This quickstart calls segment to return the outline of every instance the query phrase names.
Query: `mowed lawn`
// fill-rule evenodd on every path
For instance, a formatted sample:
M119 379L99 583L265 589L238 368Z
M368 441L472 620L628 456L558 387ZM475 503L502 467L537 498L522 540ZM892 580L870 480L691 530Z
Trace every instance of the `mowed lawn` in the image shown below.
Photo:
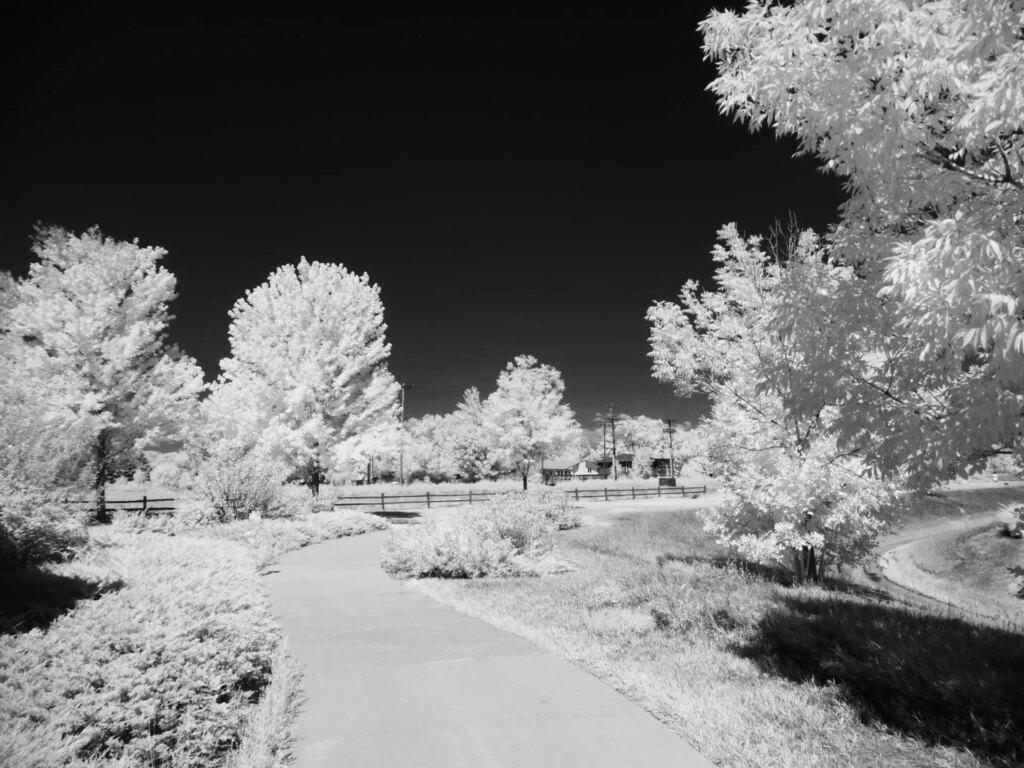
M557 534L557 554L574 565L570 573L536 578L414 581L409 586L476 617L521 635L591 671L665 722L713 761L724 766L1010 766L1024 762L1024 637L1015 629L977 625L896 602L854 583L836 582L830 589L785 587L766 572L739 568L705 535L692 509L667 509L657 503L636 505L636 511L589 507L583 528Z

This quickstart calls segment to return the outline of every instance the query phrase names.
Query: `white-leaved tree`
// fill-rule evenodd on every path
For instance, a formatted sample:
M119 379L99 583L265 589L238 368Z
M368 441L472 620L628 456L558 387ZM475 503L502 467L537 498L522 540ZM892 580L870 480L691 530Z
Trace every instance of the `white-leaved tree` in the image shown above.
M616 428L619 447L621 451L633 455L631 476L646 478L653 474L652 460L656 458L669 458L668 440L663 421L640 415L635 417L627 415L623 415Z
M265 283L248 292L230 311L231 356L221 361L222 373L205 408L215 434L287 461L297 475L316 496L326 475L338 462L347 464L361 456L357 442L397 422L399 386L385 364L390 353L379 287L370 283L368 276L351 273L343 265L301 261L296 265L284 266L273 272Z
M543 459L559 456L568 446L579 440L581 430L568 405L562 402L565 387L560 372L551 366L539 363L535 357L521 354L508 364L498 377L496 390L482 403L482 421L490 435L490 440L501 462L521 475L524 491L527 487L529 472ZM473 410L473 403L467 395L466 410Z
M86 467L97 496L97 518L106 521L105 485L141 461L142 451L164 439L184 437L194 422L198 398L204 388L201 370L194 361L166 342L166 326L172 318L167 305L175 298L175 277L157 264L167 251L104 237L96 227L78 236L60 227L39 227L33 249L38 259L31 265L27 276L5 291L9 296L3 314L3 355L12 363L3 394L5 412L29 415L33 409L24 397L36 386L37 419L41 429L36 449L49 447L62 469L52 468L58 475L77 465ZM55 433L67 429L63 441Z
M706 55L717 63L718 75L711 85L722 110L755 130L763 128L798 139L802 151L820 159L826 171L842 177L849 195L829 242L829 264L809 264L784 276L776 333L798 353L808 387L785 392L785 408L806 418L824 401L838 407L833 425L843 441L885 475L906 472L920 487L977 468L994 452L1020 451L1024 429L1024 50L1024 3L1019 0L928 0L799 0L791 3L750 2L742 13L715 12L702 23Z
M877 534L888 524L897 497L892 487L868 477L859 459L846 453L833 429L836 410L820 400L817 408L791 413L783 404L797 393L807 396L808 379L793 348L776 337L771 325L780 300L777 288L785 270L821 261L818 239L808 232L797 241L785 268L761 249L758 238L744 239L731 224L720 232L721 243L714 249L716 291L701 291L694 280L683 286L679 302L659 302L649 309L654 377L673 384L680 397L700 392L709 396L713 411L700 428L705 464L724 479L725 504L700 511L707 529L744 556L762 563L791 563L797 579L820 578L825 566L854 563L871 549Z

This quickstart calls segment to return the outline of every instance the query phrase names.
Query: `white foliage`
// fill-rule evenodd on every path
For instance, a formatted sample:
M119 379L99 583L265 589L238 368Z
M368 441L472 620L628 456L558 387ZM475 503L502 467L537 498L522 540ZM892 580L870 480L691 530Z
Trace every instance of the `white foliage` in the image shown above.
M894 488L868 477L859 459L844 453L831 426L836 412L824 402L804 413L788 412L783 403L795 391L806 393L806 380L799 356L775 335L772 323L781 298L778 290L784 270L760 249L758 239L742 239L732 224L720 231L721 244L715 247L717 291L701 292L695 282L685 284L678 303L660 302L648 310L655 378L672 383L682 396L701 391L712 398L712 414L700 427L705 465L723 477L726 502L719 508L701 511L707 529L745 556L760 562L782 562L804 547L815 550L820 561L835 564L854 562L868 552L878 532L888 523L895 500ZM820 262L821 253L817 239L808 232L791 255L791 268Z
M814 385L812 397L797 389L787 394L787 408L807 414L823 398L841 407L835 425L842 438L887 474L906 469L921 486L980 466L993 451L1019 445L1024 428L1024 172L1024 4L1018 0L935 0L918 4L889 0L800 0L789 5L751 2L743 13L715 12L702 24L707 55L718 63L718 76L711 85L722 110L751 126L798 138L801 148L845 180L849 196L831 241L832 265L808 265L801 275L791 274L778 313L779 328L808 342L798 348Z
M23 429L33 413L41 428L36 440L26 442L30 453L48 445L65 467L91 460L100 486L119 465L135 460L144 449L165 438L185 436L194 422L197 397L204 387L200 367L165 341L169 302L174 299L175 277L157 264L166 251L108 239L94 228L78 236L57 227L40 229L34 248L38 260L30 266L28 276L9 289L4 312L2 352L13 375L4 384L3 407L16 429Z
M247 293L230 312L231 357L221 360L222 374L205 409L214 431L265 450L284 459L315 487L318 474L357 457L361 440L397 419L399 386L384 364L390 353L378 287L369 283L368 275L357 276L340 265L301 260L297 265L280 267L265 283Z
M482 407L483 423L490 435L501 462L517 471L524 478L524 486L531 469L543 458L558 456L571 443L578 440L581 431L568 405L563 403L564 383L557 369L540 363L533 356L521 355L507 365L498 378L496 390L488 396Z

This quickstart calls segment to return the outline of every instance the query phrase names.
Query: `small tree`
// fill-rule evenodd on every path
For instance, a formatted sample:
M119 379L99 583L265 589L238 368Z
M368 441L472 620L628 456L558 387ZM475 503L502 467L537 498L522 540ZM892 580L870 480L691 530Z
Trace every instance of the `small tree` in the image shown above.
M338 445L387 423L397 422L399 387L385 365L391 349L386 341L379 287L370 284L368 275L357 276L338 264L301 261L297 265L280 267L261 285L247 293L230 311L231 356L221 362L222 372L206 410L217 431L261 447L286 461L316 496Z
M15 353L24 372L35 381L54 380L46 388L52 396L42 419L65 418L68 412L86 417L72 419L77 440L88 434L87 456L97 500L97 519L106 521L105 486L122 468L136 465L143 449L165 438L183 435L194 419L198 395L204 388L201 371L194 361L166 342L165 330L172 317L167 308L175 296L175 277L157 264L167 251L105 238L96 227L78 236L58 227L39 228L33 249L39 260L31 265L28 276L17 283L13 304L5 313L8 332L18 341ZM51 409L58 403L64 409L64 418Z
M561 375L554 367L541 364L533 356L523 355L515 358L498 377L497 388L482 405L483 421L491 435L491 440L502 460L520 474L526 491L530 470L543 458L556 456L579 437L581 430L568 405L563 403L564 385Z
M865 466L841 447L831 426L835 413L824 402L808 414L788 412L782 402L794 391L809 385L789 348L772 332L772 321L779 299L776 292L784 267L762 251L756 238L742 239L732 224L720 231L721 245L715 247L717 291L701 292L693 280L683 287L679 304L662 301L648 310L655 378L672 383L681 396L703 391L713 402L712 414L701 427L706 463L713 472L723 475L727 501L719 508L701 511L707 529L745 556L760 562L790 562L798 579L819 578L825 565L855 562L869 550L877 533L889 522L895 490L866 476ZM806 232L790 255L791 268L821 260L818 239Z

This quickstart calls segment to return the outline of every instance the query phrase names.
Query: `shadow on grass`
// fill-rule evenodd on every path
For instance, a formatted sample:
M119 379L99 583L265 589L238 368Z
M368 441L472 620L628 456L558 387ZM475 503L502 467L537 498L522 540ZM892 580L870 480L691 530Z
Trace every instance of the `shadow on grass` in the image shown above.
M961 620L922 613L895 605L882 605L855 598L806 590L782 597L782 604L760 620L751 636L733 650L757 663L764 671L795 681L838 684L863 721L883 726L929 743L967 749L996 766L1021 765L1024 760L1024 636L1013 631L967 623Z
M792 575L788 570L778 567L755 563L738 557L718 556L678 555L670 552L657 556L655 562L659 568L673 562L677 562L689 565L702 564L715 568L735 570L748 575L754 576L762 580L787 586L792 585Z
M418 512L386 511L377 511L372 513L373 515L387 519L392 522L407 522L422 519L423 516Z
M104 594L120 589L123 585L120 581L99 583L77 577L58 575L39 568L28 568L0 574L0 634L18 634L38 628L45 629L56 619L73 609L79 601L96 599Z

